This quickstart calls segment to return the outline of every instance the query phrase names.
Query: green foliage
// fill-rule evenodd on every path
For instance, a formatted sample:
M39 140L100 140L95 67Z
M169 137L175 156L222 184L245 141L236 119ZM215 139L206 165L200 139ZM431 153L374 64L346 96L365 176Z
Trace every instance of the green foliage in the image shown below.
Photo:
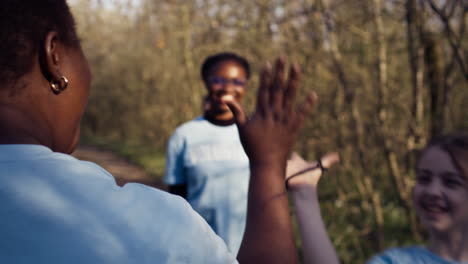
M82 137L80 141L81 144L90 145L102 148L103 149L109 150L114 152L125 158L131 162L140 166L147 172L154 177L162 179L164 173L165 159L165 154L164 150L158 149L147 145L143 145L139 143L123 142L119 142L110 140L105 138L91 137Z

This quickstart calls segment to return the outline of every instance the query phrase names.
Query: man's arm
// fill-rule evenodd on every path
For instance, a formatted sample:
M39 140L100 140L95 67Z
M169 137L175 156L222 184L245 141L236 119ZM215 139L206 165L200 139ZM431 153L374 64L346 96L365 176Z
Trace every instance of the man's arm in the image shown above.
M245 151L249 158L251 173L249 188L246 230L238 255L239 263L297 263L297 256L286 191L284 185L284 181L287 158L295 141L297 133L310 109L316 100L316 94L311 94L301 108L296 108L295 103L296 90L299 82L299 67L296 65L290 68L289 78L285 81L285 59L278 59L273 70L268 65L262 74L255 113L248 118L245 114L241 106L228 96L222 99L234 113L239 130L240 138Z

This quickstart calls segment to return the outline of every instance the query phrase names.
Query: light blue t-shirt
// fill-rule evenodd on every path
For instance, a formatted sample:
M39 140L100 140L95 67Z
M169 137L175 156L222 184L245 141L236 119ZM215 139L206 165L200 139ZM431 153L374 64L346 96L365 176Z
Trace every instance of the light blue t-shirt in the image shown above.
M166 169L164 180L168 185L187 184L188 188L187 200L192 206L208 223L213 229L226 243L232 253L237 255L243 235L246 219L248 185L250 172L249 167L249 161L241 145L236 125L224 126L218 126L211 123L201 116L178 127L168 143Z
M36 145L0 145L0 263L48 263L113 263L237 263L234 257L228 250L224 243L184 199L140 184L132 183L119 187L110 173L95 164L78 160L68 155L53 152L44 146Z
M409 247L399 248L393 248L389 249L378 255L373 257L372 259L367 262L367 264L462 264L461 262L457 262L445 260L440 257L424 247L414 246Z

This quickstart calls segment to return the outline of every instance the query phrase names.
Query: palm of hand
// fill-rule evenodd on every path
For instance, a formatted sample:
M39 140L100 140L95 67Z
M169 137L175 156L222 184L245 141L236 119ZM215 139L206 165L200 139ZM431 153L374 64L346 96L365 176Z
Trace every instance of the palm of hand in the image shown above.
M274 69L268 65L264 70L261 77L259 90L257 98L257 106L254 114L248 117L240 105L230 97L224 97L223 100L229 107L234 114L239 131L241 141L246 153L252 164L260 165L262 164L271 166L275 163L285 163L286 160L294 143L297 133L307 115L316 101L317 97L315 93L311 93L307 96L305 102L297 108L295 103L297 87L299 83L300 68L296 65L291 67L287 79L285 79L285 62L283 58L279 58L276 62Z
M297 131L294 125L286 125L282 122L278 122L270 118L265 118L254 116L249 120L240 128L241 140L246 152L250 158L259 161L282 160L286 160L294 141ZM294 122L292 116L289 122Z
M286 174L286 179L288 179L288 186L292 187L308 185L314 187L316 187L320 179L323 174L323 170L318 166L318 161L308 162L295 152L294 152L289 160L288 159ZM323 168L328 168L339 161L339 154L335 152L326 155L321 159Z

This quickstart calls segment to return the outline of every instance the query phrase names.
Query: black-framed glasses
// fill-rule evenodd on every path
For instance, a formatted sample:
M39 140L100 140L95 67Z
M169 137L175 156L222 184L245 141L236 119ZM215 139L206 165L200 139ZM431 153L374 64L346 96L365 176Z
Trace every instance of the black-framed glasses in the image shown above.
M240 87L245 87L248 81L235 78L231 79L227 79L223 77L213 77L209 79L209 84L214 85L220 85L224 86L230 83L235 86Z

